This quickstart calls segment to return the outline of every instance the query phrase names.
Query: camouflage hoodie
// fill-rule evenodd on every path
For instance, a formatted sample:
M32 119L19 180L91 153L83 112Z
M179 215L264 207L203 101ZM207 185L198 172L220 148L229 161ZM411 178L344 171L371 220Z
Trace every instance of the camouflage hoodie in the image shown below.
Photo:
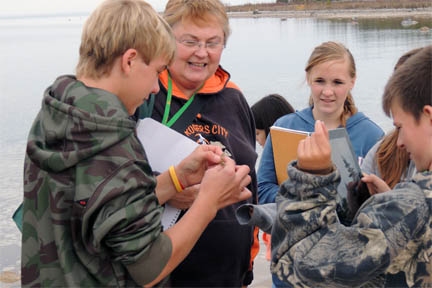
M271 272L281 280L290 283L297 287L432 287L432 170L415 174L411 181L398 184L393 190L374 195L361 205L351 226L345 226L340 223L336 211L336 187L340 180L339 171L323 176L312 175L298 170L295 161L288 166L289 179L283 183L276 198L277 214L272 231L272 255Z
M257 205L246 204L239 207L236 212L237 220L244 225L255 225L267 232L271 230L272 259L271 268L273 278L283 282L284 287L423 287L432 287L432 171L415 174L411 181L398 184L393 190L370 197L360 208L351 226L345 226L340 223L336 211L336 188L341 178L338 171L322 176L305 173L296 168L296 160L288 165L289 179L283 183L274 203ZM253 207L253 215L249 214Z
M141 272L145 282L153 280L161 271L171 254L171 242L161 231L160 219L162 210L154 193L156 183L142 147L135 134L136 122L130 118L125 108L116 96L106 91L87 87L72 76L61 76L45 92L41 109L33 124L28 139L24 171L24 198L22 248L22 287L43 286L57 287L72 286L107 287L136 286L129 273L145 262L154 260L151 269ZM155 254L156 249L157 259L153 259Z

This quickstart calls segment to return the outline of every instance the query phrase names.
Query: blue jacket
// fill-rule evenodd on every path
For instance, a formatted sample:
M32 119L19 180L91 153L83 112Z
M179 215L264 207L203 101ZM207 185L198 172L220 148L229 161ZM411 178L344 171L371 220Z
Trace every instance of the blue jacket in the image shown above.
M372 146L384 135L383 130L361 112L357 112L356 114L347 119L346 128L357 157L364 157ZM267 137L260 163L258 171L258 195L259 203L270 203L275 202L275 198L279 188L277 181L274 165L273 153L271 137ZM274 126L310 132L314 131L315 120L312 113L312 106L303 110L283 116L276 121Z

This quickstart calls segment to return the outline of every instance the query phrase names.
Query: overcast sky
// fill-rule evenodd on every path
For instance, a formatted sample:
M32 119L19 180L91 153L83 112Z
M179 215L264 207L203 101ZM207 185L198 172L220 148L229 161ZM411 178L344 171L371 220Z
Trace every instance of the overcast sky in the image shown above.
M12 15L35 14L52 14L57 13L80 12L91 12L102 0L0 0L0 15ZM275 0L222 0L223 3L233 5L248 3L254 3L275 2ZM168 0L146 0L158 11L163 11L165 5Z

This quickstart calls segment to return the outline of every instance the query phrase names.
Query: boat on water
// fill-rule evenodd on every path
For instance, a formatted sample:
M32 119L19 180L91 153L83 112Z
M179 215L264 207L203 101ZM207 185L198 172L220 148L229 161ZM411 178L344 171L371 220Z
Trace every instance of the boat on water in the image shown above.
M405 20L401 21L401 25L404 27L408 27L418 24L418 21L413 20L410 18L406 18L408 19L403 19Z

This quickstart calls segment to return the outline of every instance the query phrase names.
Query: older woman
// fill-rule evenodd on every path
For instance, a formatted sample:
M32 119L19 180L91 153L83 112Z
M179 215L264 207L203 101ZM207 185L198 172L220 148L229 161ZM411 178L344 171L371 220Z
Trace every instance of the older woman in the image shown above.
M167 3L163 16L173 30L177 45L175 58L171 65L159 75L160 92L156 95L152 116L155 119L200 143L217 145L239 165L244 164L250 166L252 182L248 187L254 195L248 202L256 201L257 190L255 168L256 155L255 148L255 127L252 113L243 95L237 86L230 81L230 74L219 65L222 53L230 33L228 18L223 5L219 0L172 0ZM250 227L240 226L235 219L235 210L242 202L222 209L207 228L189 255L171 275L171 285L185 287L238 287L249 284L252 279L251 265L254 243L258 245L254 236L254 229ZM182 209L186 209L191 205L198 189L187 189L169 202L173 206Z

